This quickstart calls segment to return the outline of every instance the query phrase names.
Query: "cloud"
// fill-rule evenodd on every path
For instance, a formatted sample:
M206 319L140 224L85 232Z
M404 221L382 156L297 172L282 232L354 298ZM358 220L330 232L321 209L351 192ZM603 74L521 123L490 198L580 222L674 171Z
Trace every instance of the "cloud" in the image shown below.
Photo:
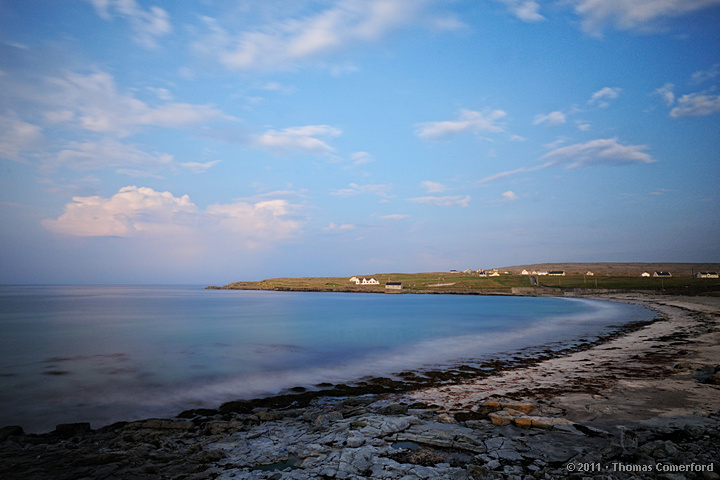
M711 95L696 93L681 96L677 101L676 107L671 110L670 115L673 118L679 118L691 116L705 116L713 114L720 113L720 95Z
M351 155L352 160L354 165L362 165L370 163L375 160L373 156L367 152L361 151L363 152L357 152Z
M502 196L505 201L513 201L518 199L518 197L514 192L510 191L505 191L507 192L502 193Z
M203 212L185 195L178 197L169 192L159 192L147 187L128 186L122 188L109 199L98 196L75 197L65 207L64 213L58 219L46 219L42 223L46 229L59 234L76 237L173 238L180 242L208 244L221 238L233 245L241 245L248 248L256 248L278 242L295 234L301 228L302 222L293 212L298 208L281 199L266 200L253 203L240 201L228 204L209 205Z
M167 234L176 231L188 222L181 219L183 214L196 214L197 208L186 195L177 198L169 192L158 192L150 188L131 186L121 188L112 198L103 198L99 196L81 197L73 197L72 202L66 205L64 213L57 220L44 220L42 225L50 231L67 235L84 237L105 236L129 237L146 232L158 233L164 230Z
M365 193L373 194L385 198L391 197L390 193L391 185L385 184L376 184L360 185L353 183L349 184L349 188L332 191L331 195L344 197L353 196Z
M546 162L532 167L522 167L515 169L501 172L485 177L477 182L483 184L518 174L541 170L553 166L564 165L568 168L611 166L619 166L636 164L651 163L656 160L643 151L649 147L642 145L623 145L618 143L616 139L599 139L593 141L556 148L541 157Z
M387 215L384 215L377 217L383 220L394 221L398 221L403 220L409 218L409 215L403 214L391 214Z
M672 106L675 100L675 96L673 92L674 86L672 83L667 83L661 87L656 89L654 93L658 94L663 99L667 106Z
M619 95L621 89L616 87L612 88L610 87L605 87L593 93L588 103L590 105L595 105L601 108L606 108L609 104L608 100L616 99Z
M323 228L323 230L328 231L343 231L352 230L356 228L355 225L351 224L344 224L338 225L333 222L331 222L327 227Z
M200 125L219 119L229 120L233 118L210 105L202 105L183 103L165 103L155 106L151 106L129 94L118 92L114 79L111 75L105 72L97 72L86 75L69 72L63 77L56 77L48 80L49 92L41 96L40 101L46 106L46 119L59 123L74 126L83 130L123 137L130 135L142 127L150 126L172 128L181 128Z
M554 111L545 115L540 114L535 116L533 123L535 125L546 124L549 126L557 126L566 123L566 115L559 111Z
M444 207L450 207L454 206L467 207L472 198L468 195L464 196L458 195L456 196L431 196L411 198L409 200L415 203L425 204Z
M494 0L496 1L505 4L511 12L521 21L530 23L545 20L545 17L539 13L539 4L534 0Z
M496 122L506 116L506 112L499 110L487 110L481 111L462 110L458 120L452 121L426 122L417 125L416 136L423 138L440 138L462 133L467 132L503 132L504 128Z
M328 7L319 12L303 16L294 16L291 10L286 17L276 17L253 29L248 29L238 34L230 33L213 18L203 18L209 33L195 44L195 50L216 56L225 67L232 70L262 69L267 70L291 68L300 63L320 59L347 47L373 42L400 28L417 20L428 1L422 0L410 2L403 0L344 0L331 2Z
M720 75L720 62L719 64L715 64L707 70L698 71L693 73L691 77L691 80L693 84L697 85L716 78Z
M648 147L644 145L620 145L616 139L598 139L586 143L576 144L558 148L549 152L540 158L547 161L543 166L564 165L568 168L627 165L631 164L650 163L655 161L650 155L644 152Z
M128 21L134 32L134 40L141 45L147 48L156 48L158 38L168 34L172 31L172 26L167 11L156 6L153 6L146 10L139 6L135 0L87 0L94 6L97 13L100 17L106 20L112 20L114 14Z
M299 152L315 154L327 154L331 153L335 150L326 143L315 137L336 137L342 134L342 130L326 125L309 125L307 126L291 127L279 131L273 130L269 130L262 134L257 135L252 142L256 146L269 149L279 153Z
M43 168L47 169L66 168L84 171L100 169L110 167L132 167L139 168L145 171L152 171L170 166L173 162L173 156L166 153L149 154L131 145L127 145L115 139L106 138L95 142L82 142L72 141L65 145L63 149L54 154L46 156L42 161Z
M581 0L574 0L575 11L582 19L581 24L584 31L592 35L600 36L604 27L608 24L622 30L652 31L658 27L663 21L720 5L720 0Z
M211 161L203 163L195 162L184 162L179 164L184 168L189 170L194 173L203 173L221 162L220 160L214 160L216 161Z
M14 112L6 112L5 115L0 116L0 158L4 158L16 161L23 161L22 153L26 152L37 151L45 141L41 128L36 125L20 120Z
M446 190L447 188L446 186L438 182L430 181L423 181L420 186L425 189L429 193L440 193Z

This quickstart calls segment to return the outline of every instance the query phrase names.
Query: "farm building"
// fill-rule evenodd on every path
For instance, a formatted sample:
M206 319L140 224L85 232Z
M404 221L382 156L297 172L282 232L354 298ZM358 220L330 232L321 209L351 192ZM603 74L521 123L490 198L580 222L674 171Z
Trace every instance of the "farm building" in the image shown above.
M657 271L653 273L653 277L661 277L665 278L672 277L671 273L666 271Z
M403 287L401 282L392 282L388 281L385 285L386 290L402 290Z
M717 272L699 272L695 274L695 278L716 279L720 278Z

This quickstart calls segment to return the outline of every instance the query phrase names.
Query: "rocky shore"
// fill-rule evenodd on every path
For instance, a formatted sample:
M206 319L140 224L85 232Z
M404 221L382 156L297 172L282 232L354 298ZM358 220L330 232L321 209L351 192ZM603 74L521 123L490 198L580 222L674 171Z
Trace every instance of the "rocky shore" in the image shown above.
M720 298L623 296L608 299L648 304L661 313L661 320L636 327L583 348L570 348L561 355L543 355L531 361L522 359L498 369L465 369L429 383L407 381L401 385L377 379L364 385L336 387L325 393L301 392L256 402L230 402L217 409L185 411L176 418L123 422L92 430L89 424L58 425L52 433L27 435L20 426L0 428L0 478L7 479L377 479L552 479L556 478L599 479L659 478L670 479L720 479Z

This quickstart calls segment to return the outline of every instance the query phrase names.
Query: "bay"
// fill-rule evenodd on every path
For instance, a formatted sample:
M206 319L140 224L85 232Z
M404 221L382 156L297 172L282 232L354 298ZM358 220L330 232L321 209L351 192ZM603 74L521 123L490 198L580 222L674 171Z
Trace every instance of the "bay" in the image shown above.
M292 387L352 381L367 375L389 375L405 370L474 362L511 355L523 348L549 346L553 348L582 339L587 340L625 322L651 319L654 312L638 306L596 300L536 297L338 293L205 290L200 286L0 286L0 425L20 424L29 432L51 431L56 424L89 421L94 428L117 421L174 415L187 408L214 408L224 401L276 394Z

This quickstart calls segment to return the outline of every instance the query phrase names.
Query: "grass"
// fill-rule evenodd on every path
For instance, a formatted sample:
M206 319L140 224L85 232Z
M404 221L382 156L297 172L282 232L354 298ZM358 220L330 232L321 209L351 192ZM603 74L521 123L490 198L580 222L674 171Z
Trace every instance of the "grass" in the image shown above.
M383 292L387 281L402 282L404 290L409 292L462 293L510 293L513 287L531 287L530 276L513 274L494 277L480 277L476 274L441 272L428 272L426 273L398 273L363 275L378 279L381 285L358 285L349 281L349 277L309 277L268 279L257 282L237 282L229 284L223 288L236 289L345 291ZM667 278L611 275L594 276L572 275L570 276L536 276L540 287L563 290L579 288L592 290L597 289L670 291L668 292L720 295L720 279L698 279L687 276L678 276Z

